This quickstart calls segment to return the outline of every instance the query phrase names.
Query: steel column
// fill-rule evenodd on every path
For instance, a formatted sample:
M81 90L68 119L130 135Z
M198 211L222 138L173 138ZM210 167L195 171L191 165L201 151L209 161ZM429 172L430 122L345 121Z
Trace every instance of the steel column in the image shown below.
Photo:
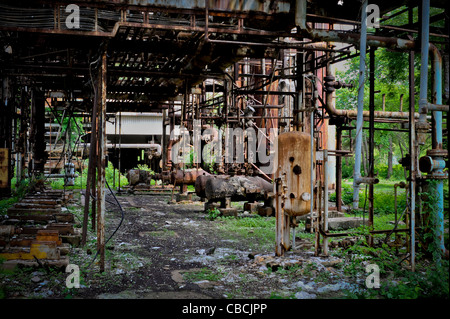
M416 174L417 170L416 165L416 132L414 115L415 113L415 96L414 61L414 51L410 51L409 54L409 112L410 116L409 123L409 151L411 160L410 163L410 172L409 176L410 180L409 186L410 200L409 206L410 216L410 262L412 271L415 271L415 226L416 192Z
M362 129L364 120L363 116L364 104L364 93L365 71L366 46L367 40L367 14L366 10L368 0L363 0L361 11L360 50L359 75L357 114L356 132L355 149L355 159L353 180L353 209L358 209L359 203L359 184L358 180L361 176L360 169L361 171L361 159L362 137Z
M323 228L325 232L328 232L328 150L324 148L323 152L324 182L324 228ZM323 242L323 253L324 255L328 255L328 238L324 235Z
M99 268L102 273L105 269L105 194L105 185L106 177L105 179L106 167L106 155L107 151L106 144L106 86L107 56L106 50L103 51L101 60L100 79L100 102L98 142L99 144L98 163L97 190L97 246L100 257L100 261Z
M97 86L94 86L94 92L93 105L91 121L91 132L90 141L89 156L88 171L86 183L85 199L84 208L84 214L82 230L82 237L81 244L83 247L86 243L87 233L87 227L89 215L89 210L91 194L91 189L96 171L95 165L96 161L96 150L97 132L96 127L98 107L98 93Z

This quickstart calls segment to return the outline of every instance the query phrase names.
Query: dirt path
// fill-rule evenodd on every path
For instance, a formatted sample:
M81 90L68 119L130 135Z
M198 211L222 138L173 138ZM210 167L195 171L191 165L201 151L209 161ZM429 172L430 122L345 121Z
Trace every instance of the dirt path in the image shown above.
M258 246L259 238L225 231L221 228L221 221L208 221L201 202L169 204L170 196L165 195L117 196L126 214L122 225L113 238L112 243L108 246L112 256L107 260L108 272L115 277L103 286L90 277L96 276L90 273L86 279L90 281L90 287L79 294L81 298L251 298L292 297L303 291L303 297L316 297L320 285L316 284L313 277L322 275L323 279L329 279L326 283L338 282L342 277L334 268L325 266L327 262L339 260L333 257L322 259L313 256L310 250L297 250L289 253L283 258L275 258L272 245ZM109 205L110 212L107 217L107 234L112 232L119 223L121 215L116 207ZM336 286L321 291L326 294L345 288Z
M69 256L70 262L79 266L81 270L81 289L63 287L67 274L54 272L47 274L40 272L23 273L21 278L14 278L10 284L21 285L23 289L7 288L6 298L79 298L164 299L179 298L184 299L221 298L326 298L339 296L344 289L349 289L361 283L361 278L348 278L338 268L343 261L336 257L321 258L312 256L311 241L297 241L297 249L288 253L282 258L275 258L272 238L262 238L255 228L226 228L227 220L206 220L202 202L169 204L170 195L121 195L117 197L124 211L124 218L120 227L107 245L106 254L106 271L102 275L98 271L97 259L88 267L95 255L96 245L96 232L90 232L87 246L83 248L73 248ZM106 230L107 238L111 235L120 223L122 215L112 196L107 196ZM76 198L70 210L81 212L82 208L80 200ZM40 279L30 283L33 274ZM256 217L247 215L242 220Z

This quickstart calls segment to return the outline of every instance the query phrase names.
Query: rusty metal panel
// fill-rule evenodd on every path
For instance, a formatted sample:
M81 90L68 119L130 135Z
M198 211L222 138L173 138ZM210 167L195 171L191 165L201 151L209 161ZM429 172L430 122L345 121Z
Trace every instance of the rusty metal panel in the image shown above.
M210 9L225 11L239 11L243 12L250 11L255 11L267 13L289 13L290 9L290 1L276 1L276 2L269 0L208 0Z
M283 209L287 215L298 216L304 215L310 212L310 201L312 196L310 192L310 180L311 178L310 159L309 155L311 151L310 142L310 135L306 133L297 131L284 133L279 135L278 140L278 168L276 173L276 177L282 179L282 186L280 189L284 204Z
M291 6L291 1L253 0L208 0L208 5L210 10L227 11L239 11L243 12L248 11L256 11L266 13L289 13ZM114 1L107 1L117 4L124 4L134 6L150 6L183 9L205 9L206 0L126 0L116 0Z
M7 148L0 148L0 189L8 189L10 184L9 173L9 149Z

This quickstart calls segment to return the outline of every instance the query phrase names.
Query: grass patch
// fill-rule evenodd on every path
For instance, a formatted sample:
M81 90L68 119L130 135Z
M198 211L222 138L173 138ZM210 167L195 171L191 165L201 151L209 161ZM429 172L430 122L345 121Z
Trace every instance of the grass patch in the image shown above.
M213 281L218 281L224 277L223 273L219 271L214 271L208 268L205 267L200 269L184 272L182 274L184 280L191 283L200 281L204 280Z
M219 231L223 232L226 237L235 238L238 236L246 240L252 246L257 247L260 249L272 249L275 241L275 217L262 217L258 215L254 217L244 217L240 218L230 217L217 217Z
M391 181L383 180L378 184L374 184L374 214L385 214L394 213L395 211L394 185L400 181ZM343 181L342 192L342 200L345 205L351 205L353 200L353 181L350 179ZM397 190L397 211L399 215L406 207L406 190L398 187ZM359 194L359 208L364 208L368 209L369 204L368 199L368 186L366 194L366 188L364 185L360 187ZM332 193L330 196L330 201L336 202L336 193Z

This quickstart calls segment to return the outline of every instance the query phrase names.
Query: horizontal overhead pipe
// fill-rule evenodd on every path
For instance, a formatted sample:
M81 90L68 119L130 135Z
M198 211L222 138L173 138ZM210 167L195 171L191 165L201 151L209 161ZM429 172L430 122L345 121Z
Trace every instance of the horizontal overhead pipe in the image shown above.
M114 144L109 143L105 145L108 148L115 148L113 147L125 149L130 149L137 148L135 149L141 148L143 149L156 148L158 152L161 152L161 146L160 144L148 143L136 143L122 144L118 144L120 143ZM90 147L90 143L88 143L86 145L88 149Z
M45 178L76 178L80 176L76 173L69 173L67 174L44 174Z
M425 107L426 107L427 111L434 111L445 112L449 112L449 105L445 105L437 104L428 103Z
M356 118L358 111L354 110L336 109L332 103L326 103L324 106L326 110L329 115L340 116L351 118ZM374 114L375 119L403 119L407 120L409 117L409 112L397 112L379 111L375 111ZM369 111L363 111L363 118L369 118ZM415 117L417 119L419 119L419 113L416 112ZM327 97L333 95L331 94L327 94Z
M361 37L360 33L352 33L329 30L307 29L301 29L298 34L302 37L306 37L312 40L320 41L333 42L346 43L358 45ZM412 40L408 40L396 38L370 35L367 35L366 40L367 46L379 47L383 47L394 50L407 51L416 50L416 42Z
M409 40L397 39L374 36L367 35L367 44L370 46L377 46L402 50L414 50L415 46L415 41ZM428 111L449 111L449 105L434 104L430 103L425 99L419 102L419 112L415 112L415 119L419 119L422 123L426 123ZM345 33L333 31L324 31L310 30L308 34L313 33L315 39L319 34L324 35L325 40L333 42L344 42L343 38L352 42L348 43L356 43L355 41L360 38L360 34L353 34L346 38ZM332 94L326 94L327 102L324 106L328 114L334 116L342 116L352 118L357 118L358 110L353 110L335 109L333 102L331 104ZM409 112L399 112L375 111L374 114L375 119L409 119ZM433 44L429 44L429 50L432 54L435 61L442 61L441 55L438 49ZM362 111L363 118L369 118L369 111ZM423 114L421 121L420 118L420 114ZM316 38L319 40L324 40L321 38ZM394 44L397 43L397 48Z

